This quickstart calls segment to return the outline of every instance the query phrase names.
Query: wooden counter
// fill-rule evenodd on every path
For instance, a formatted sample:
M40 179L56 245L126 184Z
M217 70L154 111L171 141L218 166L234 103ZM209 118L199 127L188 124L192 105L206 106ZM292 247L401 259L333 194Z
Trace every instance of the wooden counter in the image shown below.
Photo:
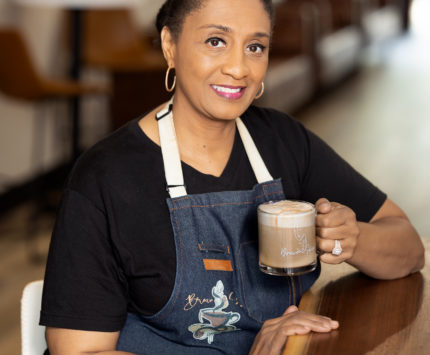
M399 354L410 355L430 354L430 238L424 240L426 251L426 265L422 271L401 279L389 281L378 281L365 276L346 264L336 266L324 264L320 278L315 284L303 297L299 306L301 310L328 316L340 322L340 329L327 334L313 333L303 336L291 336L286 344L283 355L298 355L305 354L332 355L341 354L356 355L360 354L385 355Z

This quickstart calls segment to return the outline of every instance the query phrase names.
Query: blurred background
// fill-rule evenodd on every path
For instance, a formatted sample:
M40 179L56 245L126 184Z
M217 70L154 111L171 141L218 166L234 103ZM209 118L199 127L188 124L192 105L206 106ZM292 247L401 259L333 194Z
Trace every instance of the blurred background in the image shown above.
M5 355L20 354L20 333L19 308L22 289L27 282L43 278L47 251L61 189L73 162L82 151L129 120L138 117L168 97L164 88L165 64L159 48L153 22L162 0L0 0L0 315L0 352ZM404 209L423 238L430 238L429 198L430 114L430 0L281 0L277 3L277 15L265 92L258 105L273 107L292 115L325 140L342 156Z

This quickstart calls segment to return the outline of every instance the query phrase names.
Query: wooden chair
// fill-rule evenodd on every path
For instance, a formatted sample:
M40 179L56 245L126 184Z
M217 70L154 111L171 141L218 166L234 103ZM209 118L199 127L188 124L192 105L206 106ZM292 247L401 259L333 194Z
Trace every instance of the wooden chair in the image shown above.
M287 113L292 113L301 107L311 99L314 93L315 85L315 74L313 68L313 31L312 16L303 5L301 0L289 0L278 4L276 8L276 20L273 32L272 44L270 50L270 58L269 65L265 81L265 94L254 104L274 108Z
M360 26L362 12L368 1L366 0L330 0L332 19L333 25L335 29L343 28L351 25Z
M276 57L290 57L295 56L298 54L310 54L312 42L312 18L305 7L303 7L303 0L290 0L278 4L276 7L276 20L273 31L271 50L270 54L271 58Z
M90 10L85 13L84 22L84 39L83 58L86 65L97 67L101 67L111 71L116 70L155 70L164 69L166 66L161 50L157 50L151 47L150 38L143 35L137 25L133 20L131 10L123 9L106 9L104 10Z
M152 40L150 36L144 35L133 19L131 10L123 9L86 10L83 22L84 26L83 35L83 61L86 66L92 68L100 68L106 72L111 80L113 89L113 94L110 101L111 125L114 130L128 121L142 114L170 97L164 90L164 77L167 66L161 50L152 45Z
M353 0L345 0L341 6L341 0L337 1L333 0L307 0L304 2L313 7L315 36L314 47L314 65L317 76L317 83L318 91L322 91L329 87L336 85L352 73L359 67L360 55L364 44L362 30L355 22L355 18ZM349 5L344 4L349 1Z

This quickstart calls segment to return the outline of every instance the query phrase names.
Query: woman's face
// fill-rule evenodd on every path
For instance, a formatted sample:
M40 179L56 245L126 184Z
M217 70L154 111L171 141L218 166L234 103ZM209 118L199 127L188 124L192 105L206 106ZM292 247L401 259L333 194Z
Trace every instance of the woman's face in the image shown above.
M169 64L176 68L177 83L174 101L189 113L196 113L200 116L218 120L231 120L241 115L253 101L260 88L265 75L268 63L268 51L270 40L271 22L268 14L265 10L260 0L205 0L202 8L189 14L185 19L181 33L175 43L168 32L164 30L162 35L163 49Z

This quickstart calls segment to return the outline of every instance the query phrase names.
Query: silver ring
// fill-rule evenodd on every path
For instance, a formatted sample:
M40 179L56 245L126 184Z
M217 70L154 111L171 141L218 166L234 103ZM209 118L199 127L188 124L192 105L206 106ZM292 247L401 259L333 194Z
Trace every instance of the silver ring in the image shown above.
M334 247L331 252L333 255L337 256L341 255L342 251L342 249L341 244L339 240L335 240L335 244Z

